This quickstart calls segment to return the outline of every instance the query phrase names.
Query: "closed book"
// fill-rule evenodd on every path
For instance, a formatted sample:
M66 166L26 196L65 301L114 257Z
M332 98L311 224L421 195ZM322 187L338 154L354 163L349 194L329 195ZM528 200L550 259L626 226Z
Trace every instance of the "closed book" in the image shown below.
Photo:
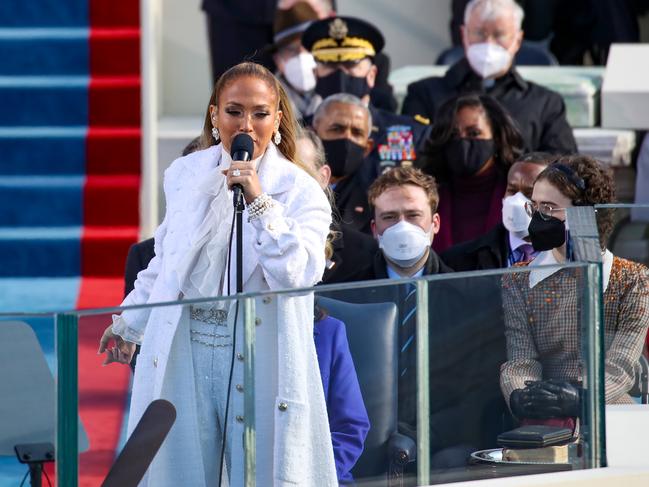
M500 434L497 439L497 444L504 447L523 448L538 448L555 445L566 442L572 438L573 434L572 430L567 428L543 425L526 425L504 433Z

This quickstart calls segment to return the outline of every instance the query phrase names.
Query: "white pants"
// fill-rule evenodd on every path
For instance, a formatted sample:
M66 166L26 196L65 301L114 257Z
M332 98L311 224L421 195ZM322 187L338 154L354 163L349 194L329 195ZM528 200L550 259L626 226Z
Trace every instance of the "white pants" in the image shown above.
M194 320L190 320L190 335L196 392L197 414L205 477L205 485L209 487L218 486L218 476L220 465L229 373L233 350L232 339L226 326ZM244 478L243 419L243 362L235 356L227 422L224 467L221 485L233 487L243 485ZM238 329L236 340L236 348L240 353L243 343L242 329Z

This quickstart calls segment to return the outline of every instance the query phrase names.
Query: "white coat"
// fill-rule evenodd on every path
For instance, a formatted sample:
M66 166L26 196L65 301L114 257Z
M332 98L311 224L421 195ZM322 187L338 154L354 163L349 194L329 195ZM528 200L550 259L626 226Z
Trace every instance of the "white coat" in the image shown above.
M270 424L270 431L274 431L272 446L264 445L258 428L257 439L258 485L270 485L269 478L260 478L260 457L269 456L274 485L332 486L337 484L328 420L313 338L313 295L309 293L298 296L256 300L256 315L264 322L273 321L277 327L276 340L276 390L272 411L256 411L256 422ZM244 212L244 292L310 287L320 281L325 265L325 241L331 221L330 205L316 181L305 172L282 156L272 143L270 144L258 170L261 188L278 203L260 218L249 222ZM182 485L204 486L204 479L194 471L202 470L196 407L188 323L188 307L176 305L172 306L126 310L113 326L113 331L129 341L142 344L134 381L128 432L131 433L150 401L163 397L173 401L178 413L177 420L142 484L152 486L168 485L170 480L157 473L182 468ZM191 236L203 219L210 203L208 195L196 190L220 161L222 146L218 145L176 160L165 172L164 185L167 207L165 219L155 233L155 256L147 268L138 274L134 289L123 302L123 306L179 300L180 288L176 271L179 261L191 246ZM170 443L175 443L174 449L164 448ZM265 344L257 342L257 350Z

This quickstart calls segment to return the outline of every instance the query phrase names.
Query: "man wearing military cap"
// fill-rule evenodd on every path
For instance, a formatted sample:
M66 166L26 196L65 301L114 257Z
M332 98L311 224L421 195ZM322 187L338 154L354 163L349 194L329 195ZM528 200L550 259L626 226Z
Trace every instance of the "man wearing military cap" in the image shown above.
M382 34L375 26L361 19L351 17L337 16L312 23L302 36L302 45L312 53L316 61L316 83L315 92L323 99L333 94L344 93L355 95L368 105L373 122L371 133L374 148L368 157L368 162L357 175L361 187L366 188L383 171L401 164L410 164L416 159L418 149L422 146L429 128L408 116L397 115L375 107L370 101L370 91L376 85L377 69L373 59L383 50L385 42Z
M312 55L301 45L301 38L303 33L313 21L318 20L318 14L309 2L300 0L285 9L278 8L275 17L273 43L264 50L271 53L277 69L276 74L287 94L297 115L301 117L313 113L320 100L315 94L314 88L316 83L315 72L315 61Z

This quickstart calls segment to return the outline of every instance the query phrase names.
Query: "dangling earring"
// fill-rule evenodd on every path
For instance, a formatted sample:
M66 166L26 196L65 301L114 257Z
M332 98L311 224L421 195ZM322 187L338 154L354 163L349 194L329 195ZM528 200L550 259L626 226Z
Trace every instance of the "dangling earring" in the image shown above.
M220 135L218 129L215 127L213 127L212 130L212 135L214 139L218 142L220 139Z
M281 133L277 130L274 136L273 140L275 144L275 145L279 145L281 142L282 138Z

